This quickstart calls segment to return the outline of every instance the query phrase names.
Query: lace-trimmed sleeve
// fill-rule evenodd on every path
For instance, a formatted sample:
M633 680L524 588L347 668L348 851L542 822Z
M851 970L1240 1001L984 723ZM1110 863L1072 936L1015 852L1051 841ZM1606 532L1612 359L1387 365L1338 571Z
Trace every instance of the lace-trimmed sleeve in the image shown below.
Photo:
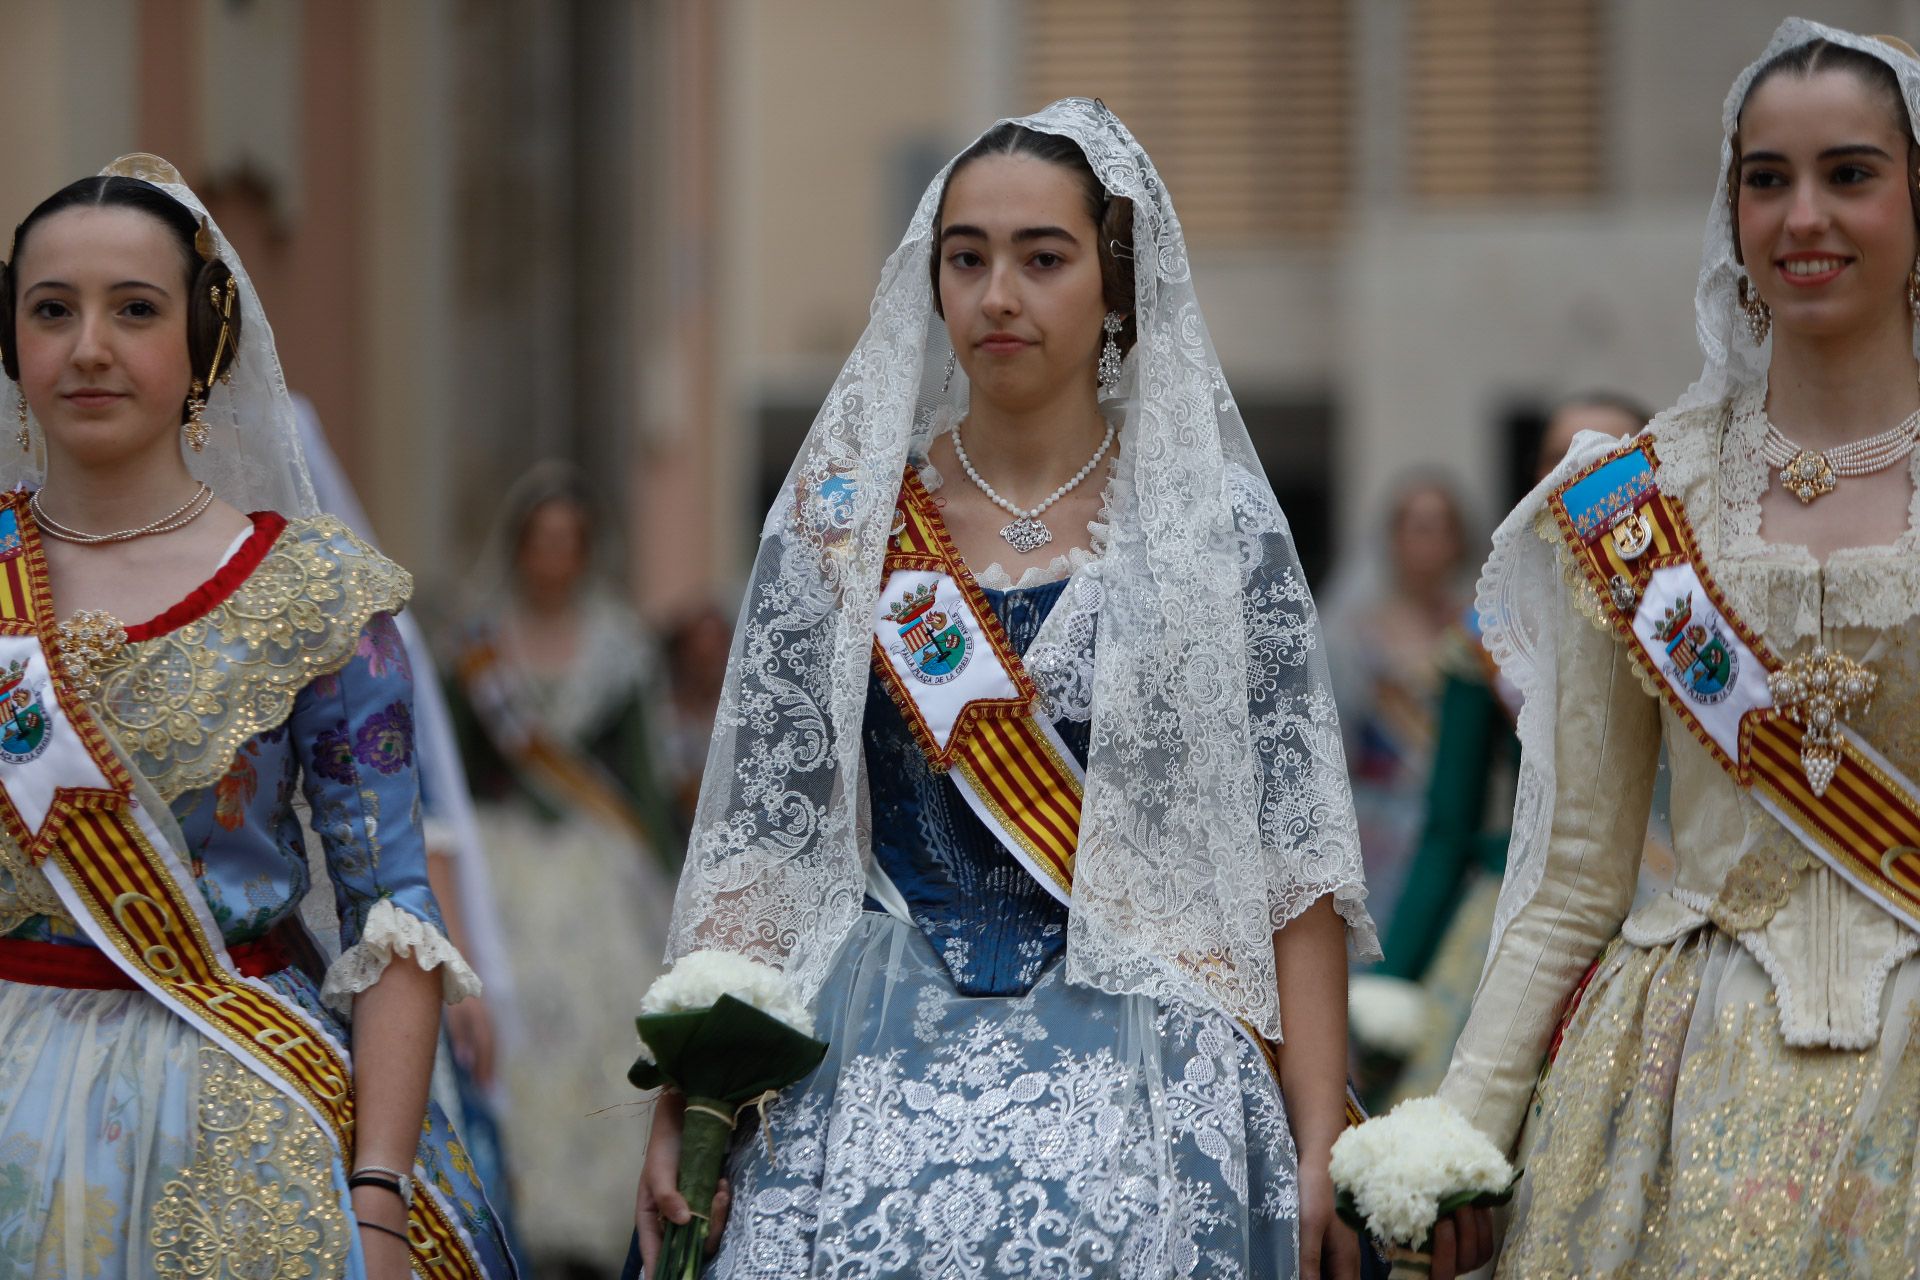
M1281 927L1328 894L1348 925L1349 948L1356 960L1377 960L1381 955L1376 927L1366 909L1363 866L1337 714L1327 674L1316 608L1290 546L1259 555L1245 590L1250 726L1258 768L1260 839L1267 856L1269 909L1273 928Z
M413 724L411 670L391 614L376 614L361 633L354 656L338 671L312 680L296 697L291 726L315 829L324 849L338 909L343 952L326 973L321 996L330 1007L347 1012L353 996L376 983L395 955L409 956L424 970L441 970L444 996L449 1003L480 992L479 980L449 940L428 881Z

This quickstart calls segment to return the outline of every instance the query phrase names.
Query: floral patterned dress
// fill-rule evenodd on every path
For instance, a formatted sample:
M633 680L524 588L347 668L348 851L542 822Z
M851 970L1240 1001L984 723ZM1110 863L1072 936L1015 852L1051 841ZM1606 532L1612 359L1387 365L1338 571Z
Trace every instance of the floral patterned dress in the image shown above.
M957 1278L1020 1275L1247 1278L1295 1275L1298 1203L1295 1150L1279 1090L1262 1056L1226 1017L1198 1008L1070 986L1062 964L1068 913L996 841L945 777L933 773L884 689L869 687L864 733L876 872L867 904L816 1006L817 1033L831 1045L824 1064L767 1108L772 1152L757 1134L740 1142L732 1161L733 1210L710 1275L731 1280L840 1276ZM1068 582L985 592L1017 650L1025 655ZM1070 750L1085 761L1091 724L1069 718L1056 722Z
M391 617L406 601L409 578L329 518L290 521L263 512L211 580L163 616L127 629L129 642L95 669L101 681L92 709L179 824L194 878L231 950L279 955L263 981L348 1043L352 996L374 984L396 951L441 974L449 1000L478 990L470 969L447 941L427 880L413 751L410 670ZM340 1164L318 1125L274 1088L145 992L0 979L0 1276L361 1277L365 1269ZM98 968L102 958L19 847L0 834L0 942L72 949L71 974ZM465 1153L438 1110L429 1113L418 1154L489 1277L512 1276L513 1267ZM313 939L337 922L341 953L329 963ZM303 797L319 847L310 854L299 809ZM317 903L308 896L318 874L328 886ZM302 902L316 919L320 930L302 928Z

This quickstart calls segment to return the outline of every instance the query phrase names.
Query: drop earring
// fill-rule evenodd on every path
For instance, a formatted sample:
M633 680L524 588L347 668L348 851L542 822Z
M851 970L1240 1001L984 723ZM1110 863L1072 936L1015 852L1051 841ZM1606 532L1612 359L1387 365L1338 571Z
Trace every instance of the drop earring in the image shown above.
M945 363L942 387L942 393L949 392L957 364L957 354L950 350Z
M1124 317L1118 311L1109 311L1104 318L1102 327L1106 336L1099 359L1097 374L1101 395L1111 397L1116 393L1121 374L1122 356L1116 339L1124 324Z
M31 436L29 424L29 411L23 394L17 399L17 410L18 428L16 436L16 441L23 452L31 452Z
M1743 273L1738 280L1737 297L1739 305L1744 313L1746 326L1755 347L1763 346L1770 331L1771 317L1770 307L1760 298L1749 277Z
M1910 270L1907 283L1907 296L1909 307L1916 319L1920 321L1920 260L1916 260L1915 264Z
M197 455L203 451L210 437L210 429L203 416L206 403L206 388L197 378L192 385L192 390L188 401L189 415L183 430L184 440Z

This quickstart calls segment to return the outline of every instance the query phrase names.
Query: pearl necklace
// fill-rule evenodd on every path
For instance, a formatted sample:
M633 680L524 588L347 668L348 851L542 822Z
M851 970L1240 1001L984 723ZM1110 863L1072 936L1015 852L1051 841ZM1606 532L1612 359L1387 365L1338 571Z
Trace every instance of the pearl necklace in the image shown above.
M1030 509L1022 509L998 494L975 469L966 451L957 424L952 434L955 453L966 475L992 502L1017 518L1000 529L1000 536L1020 554L1027 554L1053 541L1053 532L1039 517L1046 510L1079 485L1102 461L1115 439L1115 428L1109 422L1101 444L1088 462L1044 500Z
M89 533L72 529L58 523L46 514L41 502L41 490L37 490L29 497L29 505L36 522L42 531L59 541L84 545L95 545L121 542L171 532L193 522L210 506L214 496L210 486L202 482L194 494L185 504L168 514L140 527L107 533Z
M1787 439L1769 419L1761 452L1767 465L1778 468L1780 483L1806 505L1835 490L1839 479L1869 475L1885 469L1912 454L1920 437L1920 410L1916 410L1899 424L1876 435L1821 451L1805 448Z

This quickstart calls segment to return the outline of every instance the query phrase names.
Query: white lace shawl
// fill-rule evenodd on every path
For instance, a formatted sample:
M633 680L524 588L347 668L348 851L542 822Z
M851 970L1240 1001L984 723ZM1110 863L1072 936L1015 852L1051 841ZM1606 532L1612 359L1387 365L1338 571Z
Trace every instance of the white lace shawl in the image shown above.
M1339 736L1313 609L1287 528L1226 385L1197 302L1179 222L1151 161L1109 110L1087 99L1068 99L1015 123L1075 140L1110 193L1133 201L1138 343L1127 359L1119 398L1120 450L1111 487L1111 535L1099 560L1082 568L1032 650L1054 710L1091 719L1092 738L1067 953L1069 979L1099 989L1196 1000L1280 1035L1271 933L1322 896L1334 896L1361 954L1376 954ZM715 945L783 967L811 996L860 911L869 851L862 835L861 735L873 614L898 486L908 457L923 454L938 413L965 405L964 375L942 387L949 337L933 312L927 262L944 170L927 189L903 241L885 265L868 326L829 394L767 520L736 637L671 932L668 957Z
M1554 488L1619 442L1595 433L1583 433L1555 473L1529 494L1499 527L1479 583L1476 604L1489 650L1525 702L1518 723L1523 752L1506 874L1496 912L1488 963L1492 962L1506 929L1539 889L1544 873L1557 777L1553 717L1557 690L1555 657L1562 593L1570 589L1553 547L1539 536L1535 527ZM1725 101L1719 173L1708 215L1696 299L1696 331L1704 361L1702 373L1674 408L1656 418L1646 430L1661 438L1678 439L1702 432L1716 432L1734 399L1765 384L1771 344L1755 346L1748 334L1735 292L1743 269L1734 258L1728 175L1733 162L1733 135L1739 111L1758 70L1779 53L1819 38L1857 50L1884 61L1896 74L1912 126L1920 136L1920 64L1883 41L1792 17L1779 26L1761 56L1737 77ZM1920 356L1920 332L1916 332L1916 356Z

